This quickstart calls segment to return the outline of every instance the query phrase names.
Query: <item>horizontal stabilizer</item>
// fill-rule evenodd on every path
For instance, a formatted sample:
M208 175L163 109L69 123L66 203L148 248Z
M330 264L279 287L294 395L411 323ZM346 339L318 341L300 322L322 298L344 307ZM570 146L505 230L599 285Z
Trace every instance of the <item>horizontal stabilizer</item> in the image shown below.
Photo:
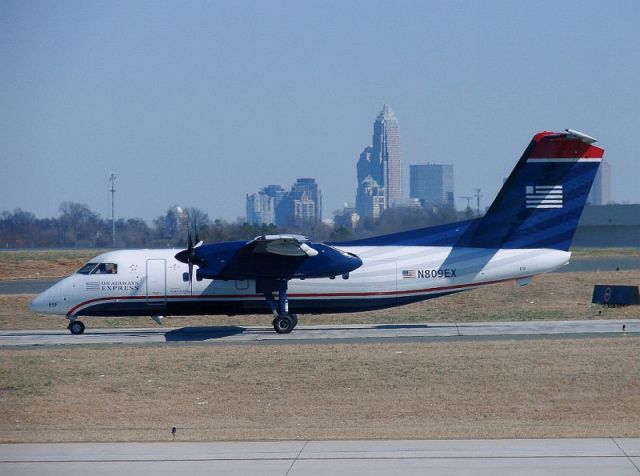
M574 139L580 140L585 143L590 144L598 141L594 138L588 135L578 131L570 129L565 129L566 133L567 133L569 138Z

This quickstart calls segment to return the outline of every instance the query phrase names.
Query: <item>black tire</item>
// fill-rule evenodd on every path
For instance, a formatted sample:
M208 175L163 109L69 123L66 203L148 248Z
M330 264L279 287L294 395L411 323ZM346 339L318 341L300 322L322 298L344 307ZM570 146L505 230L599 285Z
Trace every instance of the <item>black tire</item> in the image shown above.
M71 334L76 335L83 334L85 329L85 325L80 321L76 320L74 321L69 323L68 329L70 330Z
M289 314L293 322L293 328L294 330L297 326L298 322L298 318L297 314L293 313L291 313Z
M279 334L286 334L290 333L293 329L294 325L293 324L294 322L291 316L285 314L277 317L273 321L273 326L275 331Z

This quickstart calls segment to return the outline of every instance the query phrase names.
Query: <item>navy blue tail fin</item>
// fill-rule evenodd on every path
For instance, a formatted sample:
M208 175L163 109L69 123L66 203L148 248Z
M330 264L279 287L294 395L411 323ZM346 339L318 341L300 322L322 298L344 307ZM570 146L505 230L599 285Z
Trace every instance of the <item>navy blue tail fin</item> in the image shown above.
M595 139L576 131L568 130L563 133L543 132L536 134L484 217L472 223L458 240L456 246L488 248L549 248L568 251L603 154L604 150L593 145Z

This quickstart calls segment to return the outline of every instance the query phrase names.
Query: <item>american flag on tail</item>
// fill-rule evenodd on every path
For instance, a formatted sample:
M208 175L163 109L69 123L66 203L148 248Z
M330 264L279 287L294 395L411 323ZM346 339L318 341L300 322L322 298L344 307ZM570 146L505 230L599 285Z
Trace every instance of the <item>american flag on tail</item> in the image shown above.
M549 186L545 185L537 185L533 186L526 186L526 208L563 208L563 189L562 185L553 185Z

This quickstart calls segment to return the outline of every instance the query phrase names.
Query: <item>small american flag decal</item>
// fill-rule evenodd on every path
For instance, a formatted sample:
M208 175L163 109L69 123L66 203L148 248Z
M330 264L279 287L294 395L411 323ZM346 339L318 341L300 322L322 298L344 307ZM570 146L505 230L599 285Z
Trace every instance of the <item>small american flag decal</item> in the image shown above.
M85 289L89 291L96 291L100 289L100 283L98 282L86 282L85 285Z
M526 208L563 208L563 189L562 185L536 185L534 186L526 186Z
M416 271L414 270L403 270L402 273L402 278L405 279L415 279L416 277Z

